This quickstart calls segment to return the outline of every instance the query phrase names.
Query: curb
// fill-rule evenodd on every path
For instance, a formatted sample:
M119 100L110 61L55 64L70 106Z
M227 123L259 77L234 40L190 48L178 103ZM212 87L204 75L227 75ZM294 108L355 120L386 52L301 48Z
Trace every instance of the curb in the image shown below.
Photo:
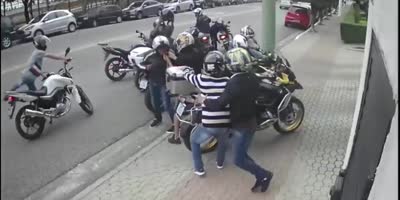
M118 173L135 161L139 158L143 156L159 144L165 140L169 134L170 133L165 133L151 143L138 152L136 153L127 160L114 169L109 172L105 175L97 180L92 184L83 190L73 197L72 196L71 200L81 200L91 192Z

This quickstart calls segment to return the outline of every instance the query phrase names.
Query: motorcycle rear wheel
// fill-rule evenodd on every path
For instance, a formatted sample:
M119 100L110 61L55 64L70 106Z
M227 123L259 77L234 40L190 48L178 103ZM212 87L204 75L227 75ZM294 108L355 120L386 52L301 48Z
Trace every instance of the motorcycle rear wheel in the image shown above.
M218 142L216 138L214 137L212 137L204 143L202 144L201 145L201 152L204 153L208 153L213 151L217 148ZM187 130L184 130L184 134L181 135L181 137L186 148L190 151L191 151L191 148L190 137L193 132L193 130L195 126L190 125L190 126L185 129Z
M25 110L28 109L35 110L35 106L31 105L24 105L18 112L15 118L16 130L17 128L18 133L24 138L28 140L34 140L40 137L44 129L45 124L46 120L44 117L33 117L25 115ZM32 133L29 133L30 128L35 127L33 126L37 125L36 131ZM26 132L21 125L22 122L26 129Z
M105 73L108 78L113 81L119 81L123 79L126 75L126 72L118 72L117 70L121 69L120 68L121 58L115 57L113 57L108 60L105 65Z
M292 106L295 105L299 108L298 109L297 111L293 113L295 115L293 120L290 122L288 122L281 120L275 123L274 124L274 128L281 134L289 134L295 132L301 125L304 118L305 109L303 103L297 98L293 96L291 97L290 103Z

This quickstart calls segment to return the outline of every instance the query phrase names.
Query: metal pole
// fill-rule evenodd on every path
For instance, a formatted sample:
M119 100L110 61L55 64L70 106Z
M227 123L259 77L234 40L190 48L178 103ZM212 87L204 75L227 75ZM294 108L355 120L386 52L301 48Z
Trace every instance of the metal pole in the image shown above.
M71 7L70 0L68 0L68 10L71 11Z
M275 0L263 0L262 7L262 19L263 27L262 32L264 40L263 43L263 48L266 52L270 51L272 52L275 48L275 42L276 44L275 38L276 30L275 25L276 27L275 16L275 10L276 12L275 4Z
M39 0L37 0L37 7L38 15L40 15L40 4Z
M4 0L3 3L3 15L6 16L6 1Z
M46 0L46 4L47 10L48 12L50 10L49 5L49 0Z
M338 13L337 11L338 14L336 15L341 16L342 4L342 0L337 0L339 1L338 6L337 10L338 8Z

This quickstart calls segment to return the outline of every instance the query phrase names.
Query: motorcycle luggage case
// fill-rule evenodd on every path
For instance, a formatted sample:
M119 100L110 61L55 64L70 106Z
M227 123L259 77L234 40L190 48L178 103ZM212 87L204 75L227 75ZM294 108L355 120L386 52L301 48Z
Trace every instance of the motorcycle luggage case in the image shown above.
M197 93L201 92L199 90L185 79L183 77L183 71L181 71L187 67L185 66L181 66L177 67L171 67L167 69L167 88L173 96L174 95L180 95L187 96L195 92Z

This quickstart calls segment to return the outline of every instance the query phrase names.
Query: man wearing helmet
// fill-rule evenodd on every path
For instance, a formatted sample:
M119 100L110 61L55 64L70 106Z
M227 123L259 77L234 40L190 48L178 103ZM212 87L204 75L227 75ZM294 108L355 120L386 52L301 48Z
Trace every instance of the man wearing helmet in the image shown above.
M14 91L21 87L21 86L25 85L27 86L29 90L36 90L35 82L36 78L40 76L44 76L42 73L43 58L49 58L55 60L61 60L65 62L68 62L72 59L48 53L45 52L47 48L47 43L51 42L50 41L50 40L47 36L41 35L42 36L37 36L33 39L33 43L35 47L35 49L32 53L27 63L27 68L23 71L21 80L11 88L11 91ZM4 100L6 100L8 96L5 96Z
M257 178L255 184L251 189L252 192L256 192L260 188L262 193L267 190L273 175L273 173L260 167L247 153L257 127L256 116L256 106L255 102L259 85L258 79L255 74L250 72L251 68L251 57L245 49L239 48L234 48L227 52L228 61L230 69L234 74L226 85L225 89L219 97L198 99L211 111L216 111L229 105L230 107L230 118L232 126L233 138L233 143L234 163L240 168L252 174Z
M240 35L246 37L248 43L248 47L249 49L253 49L259 51L260 49L260 47L258 43L254 37L255 35L254 30L248 25L247 25L240 29Z
M149 42L148 40L149 45L151 45L154 38L160 35L167 37L170 41L174 28L174 27L173 23L169 25L165 24L164 18L162 16L158 18L153 22L153 29L150 33Z
M217 36L218 32L223 31L227 33L229 32L224 24L224 20L223 22L222 18L218 18L210 28L210 35L212 42L212 44L214 48L214 50L217 50Z
M199 30L199 31L203 33L208 34L210 33L210 24L211 20L208 16L204 15L202 10L201 8L197 8L192 12L194 12L196 19L196 25L195 25Z
M258 49L252 48L250 47L250 43L248 39L248 37L246 37L241 34L238 34L233 37L233 47L236 48L241 48L245 49L249 52L251 56L258 60L263 60L263 61L267 59L267 57L261 52L259 48Z
M230 124L230 117L229 106L225 106L218 109L211 110L207 106L203 106L202 111L202 124L195 127L190 138L191 144L191 148L194 164L194 173L200 176L204 175L205 172L201 156L200 144L204 142L212 136L216 137L218 141L217 160L217 168L222 170L225 157L226 144L228 136ZM184 78L201 91L202 95L206 95L206 99L212 99L218 97L223 92L231 74L227 69L225 56L220 51L211 51L205 56L202 74L194 74L192 70L189 68L185 71Z
M142 64L145 65L148 72L149 84L149 89L152 101L154 108L154 112L155 118L152 122L150 126L153 127L159 125L162 121L162 116L160 108L162 102L164 108L168 113L173 122L174 111L167 93L166 84L166 69L168 66L167 62L169 61L169 57L174 57L170 52L170 47L169 40L164 36L158 36L154 38L152 43L152 47L154 51L145 56L144 60Z

